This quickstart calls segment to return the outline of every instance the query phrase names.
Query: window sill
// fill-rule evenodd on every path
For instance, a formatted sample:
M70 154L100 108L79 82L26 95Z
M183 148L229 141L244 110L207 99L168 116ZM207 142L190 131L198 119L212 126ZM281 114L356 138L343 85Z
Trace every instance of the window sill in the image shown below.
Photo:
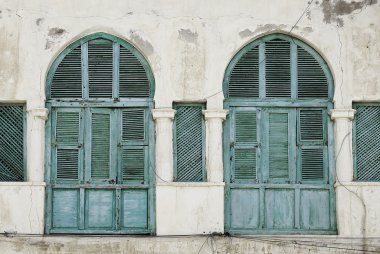
M158 182L157 181L156 186L160 186L179 187L215 187L220 186L224 187L226 183L222 182Z
M44 182L0 182L0 187L13 186L41 186L45 187L46 185L46 183Z

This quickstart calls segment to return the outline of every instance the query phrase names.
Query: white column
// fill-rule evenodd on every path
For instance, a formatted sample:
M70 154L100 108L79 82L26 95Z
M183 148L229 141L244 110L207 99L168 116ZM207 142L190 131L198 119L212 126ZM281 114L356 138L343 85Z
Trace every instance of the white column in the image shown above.
M44 182L44 165L45 157L44 159L45 137L45 122L48 117L48 109L44 108L35 108L28 110L28 119L27 126L28 130L27 132L28 140L27 151L28 155L27 168L28 182Z
M222 124L225 119L228 112L227 110L204 110L203 113L205 118L206 124L206 158L207 180L209 182L223 182L223 155L222 128Z
M156 154L156 182L173 182L173 135L172 128L174 116L176 111L172 109L153 109L152 111L153 119L155 120L156 136L156 144L155 148Z
M353 159L352 148L352 121L354 117L355 110L351 109L334 109L330 111L330 115L331 119L335 121L335 137L334 135L335 143L335 148L336 168L337 180L341 182L351 182L353 179Z

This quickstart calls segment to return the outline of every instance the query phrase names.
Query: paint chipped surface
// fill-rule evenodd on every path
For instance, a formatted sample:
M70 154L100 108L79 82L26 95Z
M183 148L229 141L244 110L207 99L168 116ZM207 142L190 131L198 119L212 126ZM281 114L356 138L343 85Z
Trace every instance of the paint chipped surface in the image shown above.
M178 31L179 35L179 39L186 42L193 43L197 43L198 38L198 34L197 32L193 32L189 29L181 29Z
M142 50L146 55L150 55L153 54L154 50L153 46L152 45L149 41L143 39L137 32L138 31L131 30L130 33L131 39L135 44L136 42L136 46Z
M355 2L355 1L348 2L343 0L334 1L330 0L323 0L322 4L321 5L324 16L324 17L323 21L328 24L332 23L333 22L337 23L338 27L343 27L344 23L344 22L341 16L348 15L356 11L360 11L364 9L366 7L377 3L379 1L377 0L364 0Z
M249 29L245 29L245 30L239 32L239 36L242 38L250 37L255 34Z

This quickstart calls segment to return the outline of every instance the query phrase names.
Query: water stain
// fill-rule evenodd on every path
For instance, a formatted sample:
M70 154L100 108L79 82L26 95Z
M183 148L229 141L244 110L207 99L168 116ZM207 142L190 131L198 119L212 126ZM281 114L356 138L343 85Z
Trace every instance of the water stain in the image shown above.
M198 34L197 32L193 32L189 29L181 29L179 30L178 31L179 35L179 39L181 39L183 41L191 43L196 44L198 39Z
M255 34L269 31L274 30L282 30L286 28L286 25L282 24L278 25L274 24L266 24L264 25L260 25L256 28L254 32Z
M254 34L250 29L246 29L244 30L239 32L239 36L242 38L250 37Z
M39 26L43 23L44 19L45 18L39 18L37 19L36 20L36 25Z
M49 29L48 35L52 37L59 37L65 34L66 32L67 34L67 31L61 28L53 28Z
M136 31L132 30L130 32L131 40L137 44L139 48L141 48L146 55L150 55L153 54L154 50L154 49L151 43L143 39Z
M362 10L364 7L375 4L379 1L377 0L366 0L360 1L354 2L356 1L347 2L343 0L334 1L330 0L323 0L322 4L321 5L324 16L324 17L323 21L328 24L332 22L336 22L339 27L343 27L344 23L342 18L340 16L348 15L352 13L357 10Z

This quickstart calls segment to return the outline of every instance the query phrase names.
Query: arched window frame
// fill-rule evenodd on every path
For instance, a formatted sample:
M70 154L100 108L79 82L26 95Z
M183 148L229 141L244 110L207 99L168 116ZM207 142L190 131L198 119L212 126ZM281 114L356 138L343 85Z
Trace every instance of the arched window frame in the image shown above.
M278 33L260 37L249 43L237 52L229 63L226 69L223 81L224 105L224 109L230 110L230 113L224 125L223 141L224 153L223 159L224 165L224 177L226 184L225 193L226 191L225 222L225 231L234 234L267 234L290 233L304 233L300 230L263 230L259 228L255 230L243 229L235 229L231 227L231 189L234 185L238 188L236 184L230 182L232 173L231 164L231 159L233 155L231 153L232 132L231 128L231 108L242 107L268 107L281 109L282 108L325 108L326 133L328 137L327 142L328 147L327 150L328 183L330 187L330 223L331 227L327 230L303 231L308 234L336 234L336 220L334 182L335 182L335 159L334 145L333 124L327 113L333 108L334 82L330 69L327 63L319 53L303 41L286 34ZM263 70L262 65L265 65L265 56L262 50L259 54L259 96L254 98L240 97L230 98L228 93L229 89L229 81L232 71L241 58L249 51L256 47L264 47L264 43L275 39L281 39L289 42L296 47L290 51L296 50L298 45L312 55L317 60L326 76L328 88L328 98L297 98L297 77L291 76L291 98L266 98L265 93L265 82L263 82L263 76L265 76L265 69ZM261 217L264 212L263 207L257 210ZM263 227L264 219L260 217L259 227ZM250 183L241 183L241 186L249 187ZM291 72L296 73L297 69L291 66ZM259 196L263 195L260 190ZM297 61L297 59L293 59L290 61ZM246 204L249 208L251 204ZM260 196L260 200L264 199Z
M55 59L50 66L46 79L46 107L48 108L49 114L45 130L45 181L47 185L46 191L47 195L45 209L45 232L48 234L52 233L107 234L154 234L155 230L155 202L154 198L155 188L154 189L155 178L154 173L150 170L155 167L154 153L155 155L154 138L154 126L151 111L154 107L155 79L149 63L140 51L128 42L116 36L100 32L83 37L72 43L63 50ZM146 124L144 145L147 145L145 161L146 167L143 186L146 190L147 208L147 223L146 228L137 227L121 228L118 226L112 230L103 230L86 228L87 219L85 219L79 214L78 229L66 228L62 228L57 230L53 228L53 192L52 187L57 186L52 174L52 133L54 130L52 108L59 108L63 112L79 112L81 118L84 117L84 108L92 109L96 112L102 113L108 111L100 108L116 109L143 108L145 109L144 119ZM114 98L115 86L113 82L112 87L112 98L89 98L88 93L88 88L83 87L84 79L89 78L82 69L82 98L51 98L51 87L54 75L61 61L74 49L94 39L105 39L116 43L130 51L139 61L143 66L149 81L149 96L145 97L130 97ZM140 190L137 182L125 183L131 188L126 190ZM83 196L84 191L80 190L80 196L81 213L84 208L85 202ZM125 197L123 193L116 189L115 200L119 200ZM115 218L120 224L122 220L121 208L117 208L118 213ZM73 183L69 181L60 181L69 188ZM87 123L80 129L87 128L91 125ZM121 119L118 117L117 124L121 125ZM78 185L83 186L88 183L83 182ZM132 146L138 143L133 141ZM80 134L80 139L83 139Z

